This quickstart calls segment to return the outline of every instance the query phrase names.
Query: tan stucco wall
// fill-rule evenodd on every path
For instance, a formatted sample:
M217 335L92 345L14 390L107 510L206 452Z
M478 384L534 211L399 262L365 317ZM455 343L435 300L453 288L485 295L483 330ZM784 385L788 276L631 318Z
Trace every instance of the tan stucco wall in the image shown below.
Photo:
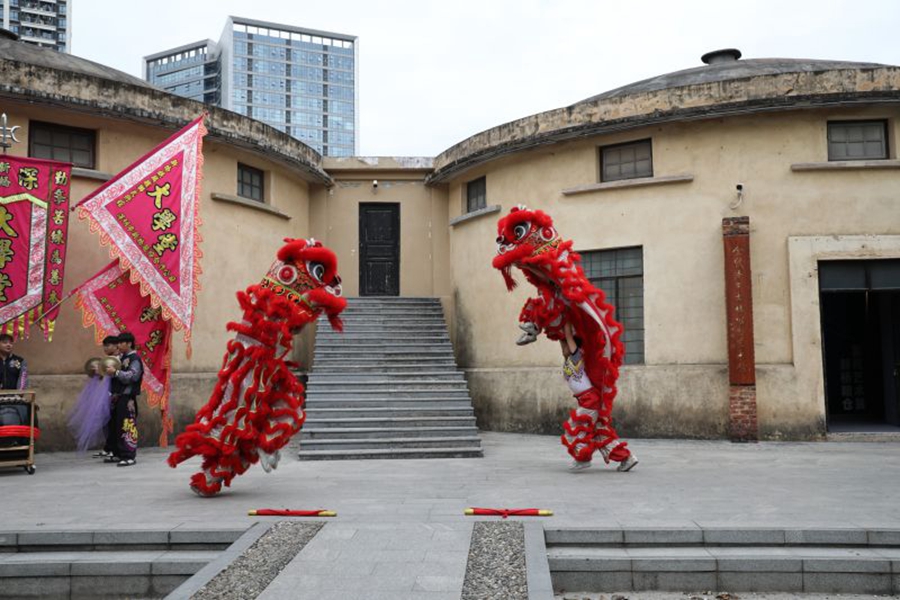
M396 159L379 157L363 159L324 159L324 166L335 180L335 185L328 189L319 186L313 193L311 214L312 234L336 252L345 295L352 297L359 296L359 205L365 203L395 203L400 205L400 296L446 296L450 294L447 231L448 214L446 194L441 187L426 186L423 181L429 170L404 168L404 163ZM373 187L373 180L378 182L377 188Z
M260 280L285 237L309 237L309 185L297 173L267 158L208 138L204 142L204 167L201 200L202 272L193 335L193 356L188 360L181 334L176 332L173 347L174 376L171 403L177 431L190 421L197 409L206 401L230 335L224 326L241 315L234 292ZM70 299L61 309L52 343L45 343L36 329L29 340L18 342L14 351L27 358L33 386L40 390L39 401L44 432L42 449L65 448L71 440L64 428L65 414L70 410L84 381L81 372L85 359L101 354L94 342L93 329L82 328L80 313ZM11 154L27 154L28 120L51 122L97 130L97 172L113 174L123 169L168 137L173 131L65 111L7 104L5 109L10 115L12 125L20 125L19 137L24 142L11 150ZM91 276L110 260L107 249L100 245L99 236L90 233L86 222L79 221L73 212L70 223L65 288L67 292ZM236 195L238 161L265 171L266 203L289 218L221 200L212 200L212 194ZM156 413L144 404L141 421L142 439L153 445L158 437L159 423ZM104 183L97 178L73 177L71 196L73 204Z
M721 218L748 214L751 220L751 251L760 428L768 437L814 436L823 431L824 399L820 390L811 390L809 369L821 371L820 353L797 373L791 335L791 304L787 246L788 236L809 235L898 234L897 208L900 171L893 169L792 172L791 164L827 161L826 122L831 119L888 118L894 139L900 110L893 106L868 109L799 111L658 126L534 150L481 165L449 183L450 217L463 213L465 182L487 175L487 205L501 204L503 211L461 223L450 229L452 281L457 301L455 335L461 365L469 369L477 406L501 403L496 390L517 386L517 378L530 367L550 367L560 361L557 345L544 341L522 348L515 346L518 311L532 290L519 274L520 288L507 295L500 274L488 266L495 254L496 220L519 202L550 213L563 237L574 239L579 250L643 246L646 366L629 367L623 377L620 410L636 415L623 421L626 428L649 435L669 435L670 412L696 414L698 399L690 368L723 369L727 363ZM561 191L598 182L598 146L652 137L654 176L693 175L692 182L598 191L566 196ZM704 395L703 410L727 416L727 393ZM737 182L744 185L743 205L732 211ZM531 396L518 395L523 413L532 413ZM719 418L708 421L707 435L721 434ZM642 372L663 367L670 369L666 377L650 377ZM486 426L511 422L505 417L482 422ZM723 372L716 386L725 390L728 375ZM543 417L533 414L521 419L533 422ZM556 392L566 400L565 387ZM656 399L666 397L665 409Z

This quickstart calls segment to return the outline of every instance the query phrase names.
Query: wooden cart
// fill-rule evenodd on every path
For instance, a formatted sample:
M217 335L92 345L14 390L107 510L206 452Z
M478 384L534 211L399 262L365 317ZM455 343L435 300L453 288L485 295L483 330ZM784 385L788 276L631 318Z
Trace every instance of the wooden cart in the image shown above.
M27 445L4 446L0 444L0 467L23 467L28 474L35 474L34 455L34 444L36 436L35 417L37 408L36 401L36 393L31 390L0 390L0 407L5 404L24 405L29 405L29 424L25 427L19 427L17 432L3 437L28 437ZM10 428L0 426L0 431ZM0 436L0 443L4 438Z

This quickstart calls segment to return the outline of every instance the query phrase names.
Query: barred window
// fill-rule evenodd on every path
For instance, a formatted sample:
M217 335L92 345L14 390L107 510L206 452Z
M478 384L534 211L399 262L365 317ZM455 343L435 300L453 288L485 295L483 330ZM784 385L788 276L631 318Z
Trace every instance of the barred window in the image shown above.
M89 169L95 169L95 145L96 133L92 130L69 127L50 123L32 121L29 126L29 156L36 158L69 162L78 167Z
M828 122L828 160L835 161L881 159L888 159L887 128L887 121L860 121Z
M238 163L238 196L262 202L264 201L263 175L263 171L240 163Z
M653 176L652 161L652 152L651 139L602 147L600 148L601 160L601 181L604 182Z
M467 212L471 212L486 207L486 177L481 177L467 183Z
M644 321L643 308L644 300L642 246L616 249L580 252L583 261L582 265L588 279L606 294L607 301L615 307L615 317L623 326L624 332L621 338L625 346L624 364L644 364Z

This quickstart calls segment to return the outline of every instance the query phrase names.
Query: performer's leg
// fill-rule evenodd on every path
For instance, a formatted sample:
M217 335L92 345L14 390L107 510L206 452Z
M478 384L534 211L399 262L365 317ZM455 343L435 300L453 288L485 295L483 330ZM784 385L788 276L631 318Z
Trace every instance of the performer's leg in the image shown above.
M629 471L636 465L638 461L627 447L627 442L619 438L612 424L611 413L611 404L605 402L600 405L600 413L595 425L594 438L594 445L600 452L607 464L612 460L619 463L617 470L622 471Z
M589 466L595 448L593 440L595 425L599 415L598 411L600 399L599 394L593 389L576 396L579 406L571 411L569 418L564 424L564 433L561 441L575 461L572 468L576 470Z
M121 418L116 420L120 423L121 431L118 446L118 457L121 459L117 466L130 466L135 464L138 439L137 422L137 397L121 397L117 408Z
M106 442L103 449L103 457L110 457L115 456L118 449L118 440L120 431L118 429L116 415L116 397L111 397L109 411L110 409L110 418L107 424L107 435Z

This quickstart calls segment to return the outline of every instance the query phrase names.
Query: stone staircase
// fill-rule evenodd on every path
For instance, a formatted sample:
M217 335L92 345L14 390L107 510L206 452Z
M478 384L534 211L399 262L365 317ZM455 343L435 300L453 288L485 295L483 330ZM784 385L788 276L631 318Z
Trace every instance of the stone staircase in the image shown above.
M553 587L556 591L579 592L615 592L635 590L663 590L675 592L714 590L734 592L790 592L814 594L850 593L887 595L900 593L900 529L870 528L815 529L747 528L711 528L690 527L652 529L546 528L545 539Z
M323 317L318 325L313 368L307 383L306 421L300 435L300 460L370 458L427 458L482 457L471 399L463 373L457 369L440 302L437 298L364 297L351 299L343 315L344 333L335 333Z

